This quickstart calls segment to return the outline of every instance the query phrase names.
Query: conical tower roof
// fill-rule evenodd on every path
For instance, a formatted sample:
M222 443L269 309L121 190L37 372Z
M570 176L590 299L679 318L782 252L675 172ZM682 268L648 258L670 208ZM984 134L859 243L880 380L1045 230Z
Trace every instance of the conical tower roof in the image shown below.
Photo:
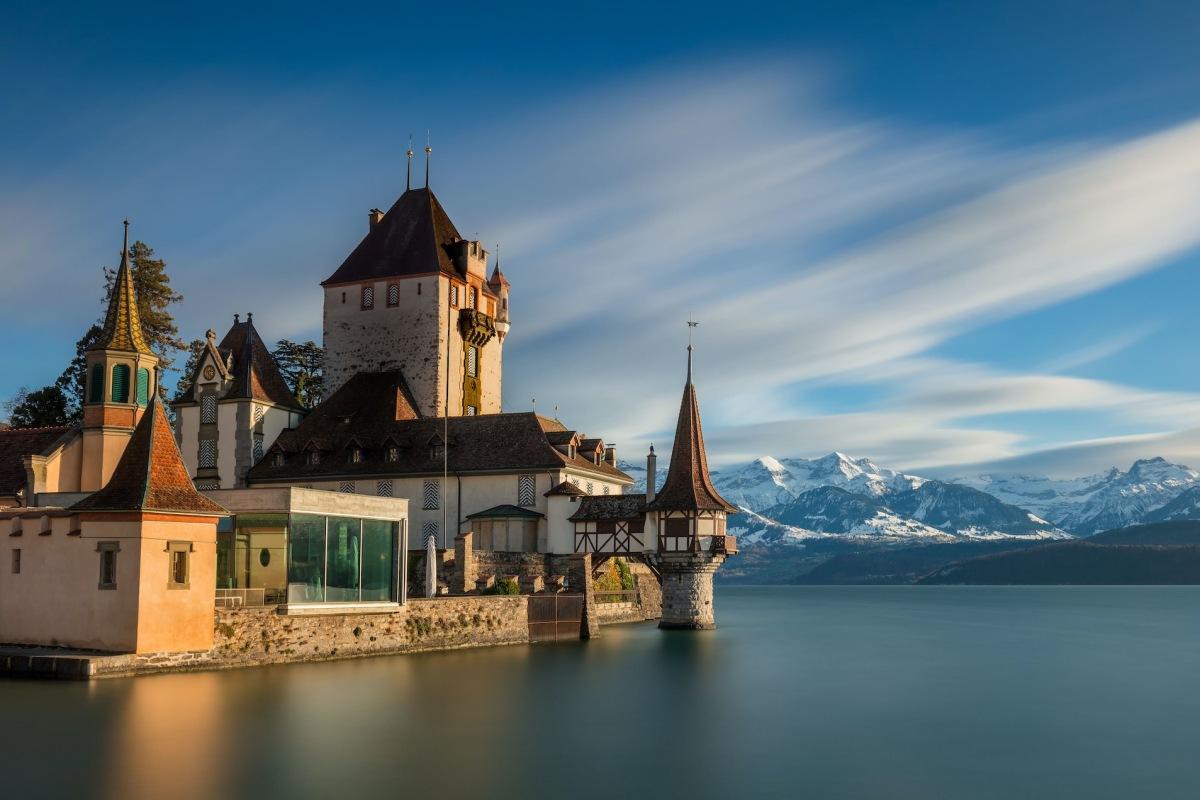
M683 394L667 477L662 488L647 506L649 510L666 511L722 511L733 513L739 509L719 495L712 483L708 469L696 391L692 381L691 346L689 346L687 380Z
M136 293L129 261L128 234L129 223L126 219L122 257L112 288L101 336L88 350L114 350L153 354L146 342L140 321Z
M196 490L183 461L161 401L156 393L132 435L121 458L108 482L103 488L73 505L70 511L135 511L177 513L216 516L225 516L229 512Z

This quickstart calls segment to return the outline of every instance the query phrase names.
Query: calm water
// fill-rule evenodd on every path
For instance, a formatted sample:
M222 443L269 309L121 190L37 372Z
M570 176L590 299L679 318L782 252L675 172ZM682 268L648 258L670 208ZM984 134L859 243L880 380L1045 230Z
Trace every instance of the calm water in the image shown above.
M606 628L602 639L591 643L521 647L75 684L0 682L0 771L6 797L292 798L424 797L710 797L1063 798L1196 797L1200 790L1200 588L1196 587L801 587L719 589L718 632L663 634L651 625Z

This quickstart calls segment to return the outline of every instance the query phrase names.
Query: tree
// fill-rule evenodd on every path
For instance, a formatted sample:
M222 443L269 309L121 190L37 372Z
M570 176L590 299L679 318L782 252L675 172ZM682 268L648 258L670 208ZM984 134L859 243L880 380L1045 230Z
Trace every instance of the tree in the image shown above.
M164 260L154 258L154 250L141 241L135 241L130 248L130 268L138 301L138 309L145 341L158 357L163 370L169 369L174 362L175 354L187 346L180 338L170 310L171 306L183 300L183 295L171 288ZM86 374L86 352L100 337L105 314L118 269L104 267L105 286L103 297L103 310L97 323L93 324L77 342L75 356L55 384L67 397L67 411L72 421L81 418L85 394Z
M18 390L14 398L4 405L11 425L15 428L29 428L67 425L72 421L68 408L69 402L65 393L56 385L52 385L30 392L25 386Z
M206 341L197 339L191 341L186 348L188 355L176 384L176 398L182 397L191 387L193 376L199 364L206 347Z
M303 343L282 339L277 343L272 355L294 394L304 408L313 408L320 402L323 391L323 366L325 353L324 349L311 340Z

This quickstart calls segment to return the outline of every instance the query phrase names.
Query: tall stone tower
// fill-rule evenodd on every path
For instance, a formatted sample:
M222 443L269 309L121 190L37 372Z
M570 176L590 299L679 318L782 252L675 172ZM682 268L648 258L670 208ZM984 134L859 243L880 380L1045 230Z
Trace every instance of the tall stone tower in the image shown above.
M128 254L128 221L126 221L121 261L111 291L101 336L85 353L86 367L85 400L83 411L80 492L97 491L108 482L139 420L158 390L158 358L146 343L140 321L136 294Z
M429 187L406 190L387 212L370 211L368 234L324 284L325 393L328 397L356 373L401 369L422 416L461 416L499 412L501 408L503 338L508 330L509 283L497 269L489 281L486 271L489 253L477 242L464 240Z
M656 516L658 536L657 559L662 580L663 604L659 627L700 630L716 628L713 604L713 576L726 557L737 552L735 537L726 535L726 516L738 509L717 493L709 475L696 392L692 380L692 349L689 344L687 374L667 476L662 488L647 504L647 510Z

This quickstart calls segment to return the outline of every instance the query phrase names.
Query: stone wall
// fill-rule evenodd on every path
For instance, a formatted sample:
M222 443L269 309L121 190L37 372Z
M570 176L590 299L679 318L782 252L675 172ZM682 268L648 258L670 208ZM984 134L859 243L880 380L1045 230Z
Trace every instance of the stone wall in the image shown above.
M216 636L211 660L217 666L244 666L301 661L314 661L363 656L522 643L528 643L527 598L520 596L478 596L411 600L394 612L305 615L278 615L273 608L247 608L217 611L215 620Z
M682 553L666 553L661 556L659 568L662 574L662 614L659 627L704 630L716 628L713 604L713 576L724 560L724 556L705 553Z

